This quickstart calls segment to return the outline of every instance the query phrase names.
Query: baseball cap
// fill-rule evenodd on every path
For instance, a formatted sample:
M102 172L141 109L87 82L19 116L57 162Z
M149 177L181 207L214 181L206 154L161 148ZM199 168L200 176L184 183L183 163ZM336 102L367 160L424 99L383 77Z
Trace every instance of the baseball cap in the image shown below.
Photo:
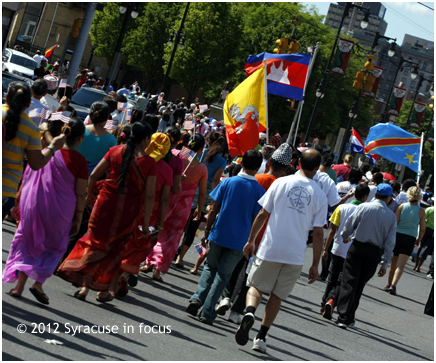
M392 188L389 184L383 183L382 183L377 186L376 193L378 195L384 196L388 196L390 195L395 196L395 195Z

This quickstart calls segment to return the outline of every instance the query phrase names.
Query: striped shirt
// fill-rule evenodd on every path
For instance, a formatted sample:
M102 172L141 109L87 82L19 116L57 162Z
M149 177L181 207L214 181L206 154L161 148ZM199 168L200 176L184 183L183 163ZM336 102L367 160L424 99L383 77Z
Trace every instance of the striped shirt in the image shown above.
M41 146L40 131L34 122L32 122L26 113L22 112L20 116L20 123L18 127L17 133L15 138L8 141L4 141L3 145L2 160L2 196L15 198L19 183L21 181L23 173L23 162L26 151L35 150L41 150ZM2 121L4 124L9 105L2 106Z

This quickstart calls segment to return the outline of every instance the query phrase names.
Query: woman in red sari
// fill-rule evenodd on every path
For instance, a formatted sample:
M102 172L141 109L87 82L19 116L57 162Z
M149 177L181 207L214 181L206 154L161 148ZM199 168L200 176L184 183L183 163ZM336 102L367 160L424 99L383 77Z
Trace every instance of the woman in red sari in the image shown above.
M89 289L100 291L97 297L97 301L104 302L111 301L114 296L113 292L118 281L121 262L124 254L124 250L137 226L137 217L140 212L142 203L144 203L143 238L149 237L149 221L153 207L156 177L156 162L144 152L150 142L152 131L151 126L136 122L132 127L131 134L126 145L121 145L110 148L109 151L96 167L89 178L87 204L92 197L96 182L104 173L109 172L109 178L104 181L90 218L88 231L85 236L80 239L72 251L59 268L57 274L74 285L83 288L73 295L80 300L85 299Z

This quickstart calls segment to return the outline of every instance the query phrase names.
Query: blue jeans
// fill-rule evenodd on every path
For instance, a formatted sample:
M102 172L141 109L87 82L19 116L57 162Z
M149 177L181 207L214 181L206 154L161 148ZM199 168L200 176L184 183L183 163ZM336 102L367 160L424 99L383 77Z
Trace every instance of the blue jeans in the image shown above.
M207 260L200 278L197 289L197 292L191 297L190 302L198 302L203 306L200 316L212 321L216 318L217 314L216 315L215 307L226 285L229 280L236 265L241 259L243 255L242 251L235 250L220 246L212 242L211 241L209 252L207 256Z

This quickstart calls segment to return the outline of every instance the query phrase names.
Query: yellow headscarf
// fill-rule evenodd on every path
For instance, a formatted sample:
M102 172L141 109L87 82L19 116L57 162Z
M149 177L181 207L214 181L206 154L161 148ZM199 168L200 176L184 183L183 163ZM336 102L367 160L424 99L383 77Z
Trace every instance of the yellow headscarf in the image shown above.
M166 134L162 133L156 133L152 135L150 145L146 148L145 152L157 162L163 158L165 157L165 156L168 152L171 146L171 142L169 138Z

